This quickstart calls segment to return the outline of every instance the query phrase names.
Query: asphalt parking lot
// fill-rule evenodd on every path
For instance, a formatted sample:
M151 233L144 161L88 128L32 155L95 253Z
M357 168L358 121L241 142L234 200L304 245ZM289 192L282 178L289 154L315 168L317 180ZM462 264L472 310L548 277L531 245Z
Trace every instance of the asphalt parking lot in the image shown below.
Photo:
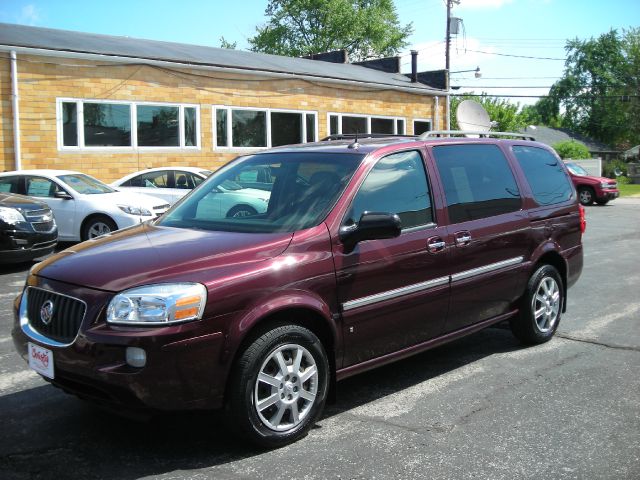
M396 478L463 479L469 478L640 479L640 199L619 199L604 207L588 207L584 275L569 293L568 312L564 315L555 339L539 347L522 348L504 326L491 328L457 342L339 383L336 403L328 406L324 417L305 439L277 451L259 451L233 440L214 414L172 414L144 422L129 420L101 410L53 388L29 369L14 351L10 336L12 298L20 291L30 264L0 269L0 479L65 478L109 478L214 479L249 478L346 479Z

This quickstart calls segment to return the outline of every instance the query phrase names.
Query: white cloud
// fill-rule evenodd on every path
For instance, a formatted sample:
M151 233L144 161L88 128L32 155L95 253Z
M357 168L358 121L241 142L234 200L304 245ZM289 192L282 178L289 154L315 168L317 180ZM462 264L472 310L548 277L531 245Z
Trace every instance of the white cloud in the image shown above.
M30 4L23 7L21 11L19 19L20 23L31 25L36 25L40 21L41 17L39 9L33 4Z
M459 5L455 6L455 8L464 9L473 9L496 8L500 8L505 5L513 2L513 0L461 0Z

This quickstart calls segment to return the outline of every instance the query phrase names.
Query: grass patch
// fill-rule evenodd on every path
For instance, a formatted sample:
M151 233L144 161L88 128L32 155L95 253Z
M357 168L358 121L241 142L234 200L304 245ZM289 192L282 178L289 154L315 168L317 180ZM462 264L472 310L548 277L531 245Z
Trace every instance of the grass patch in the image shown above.
M618 187L621 197L627 197L640 196L640 184L619 184Z

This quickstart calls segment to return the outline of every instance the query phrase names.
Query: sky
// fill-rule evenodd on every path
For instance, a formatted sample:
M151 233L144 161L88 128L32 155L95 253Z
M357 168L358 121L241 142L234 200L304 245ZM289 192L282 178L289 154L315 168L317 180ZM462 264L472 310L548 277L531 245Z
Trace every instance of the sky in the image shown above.
M457 92L485 92L496 95L545 95L553 83L563 74L566 40L596 38L612 29L640 27L640 0L461 0L453 9L452 16L462 18L462 33L452 36L451 51L451 85L461 87ZM256 26L267 22L264 13L268 0L229 1L225 0L117 0L101 1L79 0L0 0L0 22L219 47L221 37L236 43L239 49L248 49L247 39L254 35ZM401 52L403 71L410 71L410 49L419 50L419 70L443 69L445 65L444 44L446 21L446 0L394 0L401 24L412 23L414 29L406 51ZM538 98L507 97L510 101L525 104L534 103ZM480 66L481 77L476 79L473 70Z

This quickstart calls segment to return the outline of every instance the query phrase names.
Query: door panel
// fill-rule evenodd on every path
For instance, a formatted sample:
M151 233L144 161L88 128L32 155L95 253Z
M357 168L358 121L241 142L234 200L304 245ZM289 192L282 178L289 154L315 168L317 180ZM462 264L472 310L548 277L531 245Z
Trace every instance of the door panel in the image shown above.
M79 226L77 226L75 221L77 202L75 199L67 199L55 198L54 196L57 191L66 191L56 183L48 178L35 176L25 176L25 194L46 203L52 209L58 228L58 235L61 240L72 240L79 239Z

